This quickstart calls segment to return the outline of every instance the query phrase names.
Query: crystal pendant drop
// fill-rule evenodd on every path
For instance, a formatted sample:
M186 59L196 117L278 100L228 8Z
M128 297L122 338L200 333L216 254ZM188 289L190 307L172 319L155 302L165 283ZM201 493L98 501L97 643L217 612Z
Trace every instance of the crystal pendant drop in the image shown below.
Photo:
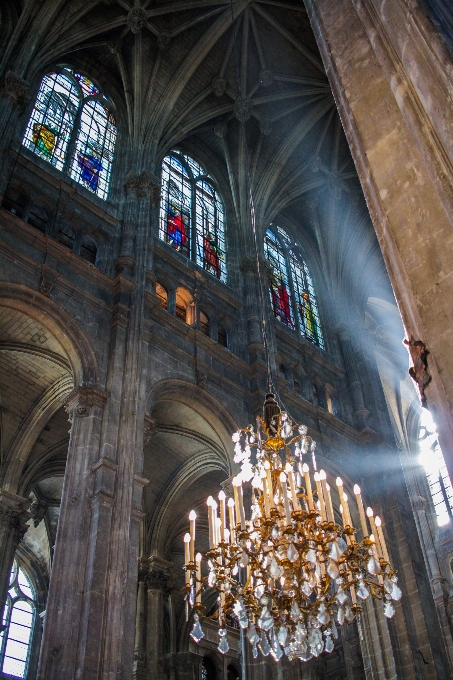
M343 588L339 587L337 592L336 595L336 599L340 605L343 605L346 601L348 599L346 594Z
M312 657L312 655L311 651L308 647L304 650L303 650L299 657L301 661L305 662L309 661Z
M322 635L319 629L315 629L311 628L309 633L308 636L308 643L310 647L313 654L313 651L322 640Z
M316 564L317 560L316 559L316 555L314 550L313 549L309 549L307 552L306 556L306 560L313 564Z
M304 594L308 597L311 595L312 589L312 588L309 582L305 580L304 584L301 589Z
M245 567L247 566L249 562L249 558L247 553L244 551L243 551L241 556L239 564L241 567Z
M321 603L318 614L317 618L319 622L323 625L327 624L330 620L330 616L324 603Z
M248 616L244 606L241 597L236 602L234 606L234 611L237 617L239 624L241 628L246 629L249 623Z
M287 553L287 557L291 562L295 562L297 560L298 556L298 552L295 547L293 543L291 543L288 548Z
M341 549L337 541L333 541L331 545L331 549L330 551L329 558L338 561L342 555L344 551Z
M288 632L286 627L285 626L281 626L278 633L278 640L281 646L284 647L286 643L287 635Z
M367 565L367 569L370 574L374 576L375 575L379 574L381 572L381 568L380 564L373 555L369 558Z
M261 651L264 656L268 656L271 650L271 648L268 641L266 633L263 630L262 633L260 641L258 645Z
M252 646L252 653L254 659L258 658L258 648L256 643L255 642Z
M392 600L396 601L400 600L402 596L402 592L400 588L398 587L396 583L394 583L392 588L391 595Z
M338 631L336 626L334 617L332 615L331 621L331 625L332 635L334 639L338 639Z
M272 636L271 653L275 660L278 661L280 660L284 653L281 647L274 629L272 632Z
M292 428L291 426L287 421L283 426L281 430L281 433L284 438L286 438L290 437L292 433Z
M333 651L334 647L334 643L330 633L328 635L326 632L325 648L324 646L325 652L330 653Z
M191 632L190 635L195 642L199 643L201 639L205 637L205 633L203 631L200 623L198 614L194 613L194 624Z
M264 591L265 589L263 584L261 584L256 587L254 592L257 599L259 600L262 596L264 593Z
M270 575L275 579L276 579L280 576L281 570L275 558L276 557L273 557L270 564L269 571Z
M275 526L272 528L271 535L272 539L277 540L279 537L279 530L277 526Z
M223 628L220 628L218 632L218 634L220 639L218 647L217 650L223 654L226 654L229 650L229 646L227 638L227 630Z
M328 562L327 572L330 577L335 580L339 575L339 570L338 566L334 560L330 558L329 564Z
M348 622L352 622L354 619L354 613L352 609L349 605L349 603L347 603L345 607L345 617Z
M339 625L343 625L345 618L345 613L343 607L339 607L338 609L337 616L337 620L339 624Z
M357 590L357 595L360 599L365 600L367 599L370 594L369 590L368 589L363 581L360 581Z
M324 643L322 640L315 648L311 648L313 655L317 657L318 656L323 652L324 648Z
M395 612L393 605L390 600L389 600L385 602L384 607L384 614L387 618L391 618L394 616Z
M296 622L300 619L301 613L299 606L296 600L294 600L291 609L290 613L290 617L293 622Z
M295 639L298 644L302 643L304 639L305 639L307 635L307 631L305 626L303 623L299 623L296 625L295 632Z
M263 606L260 617L258 620L258 626L263 630L268 630L272 628L274 624L273 618L271 615L267 606Z
M208 583L209 587L214 587L214 586L216 582L216 576L214 571L210 571L209 574L208 579Z
M249 628L247 635L247 636L249 640L252 645L256 645L259 640L259 636L256 630L256 626L252 623Z

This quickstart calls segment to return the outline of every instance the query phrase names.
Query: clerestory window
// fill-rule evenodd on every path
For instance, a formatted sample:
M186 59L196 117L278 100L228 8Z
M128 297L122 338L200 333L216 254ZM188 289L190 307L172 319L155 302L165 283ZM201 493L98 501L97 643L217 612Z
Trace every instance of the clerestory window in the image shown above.
M107 199L109 189L117 130L109 99L100 89L84 76L68 68L63 68L44 76L24 135L23 145L101 198Z
M225 251L224 210L223 204L218 194L214 180L209 176L199 163L189 156L174 151L162 162L162 174L159 237L179 252L195 262L204 269L221 281L226 281Z
M441 448L440 448L434 423L431 414L427 409L423 408L421 415L419 424L418 437L420 456L420 461L425 470L430 491L436 514L438 526L443 526L449 523L453 518L453 490Z
M0 634L0 667L4 675L13 678L26 678L36 614L35 597L30 580L15 560L10 576L9 588L2 621L4 629Z
M281 322L290 328L297 331L323 350L324 345L316 298L312 281L306 264L297 251L297 247L283 229L273 226L266 233L264 243L264 251L271 269L270 296L273 314Z

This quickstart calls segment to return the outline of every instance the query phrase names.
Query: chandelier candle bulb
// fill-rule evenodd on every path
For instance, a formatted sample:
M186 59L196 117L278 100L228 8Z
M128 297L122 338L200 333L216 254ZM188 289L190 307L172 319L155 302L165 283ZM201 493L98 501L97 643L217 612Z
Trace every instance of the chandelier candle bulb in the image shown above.
M209 545L211 550L214 546L214 541L213 518L213 509L212 504L213 500L212 496L209 496L207 500L208 512L208 516L209 538Z
M322 516L323 521L326 521L326 512L324 500L321 483L320 474L316 471L314 474L314 478L316 485L317 492L320 510L321 518Z
M263 497L265 517L268 518L270 517L270 504L266 478L266 470L262 469L260 475L263 485Z
M201 553L197 553L196 558L196 602L201 603L202 584L201 579L201 563L202 557Z
M241 531L245 530L245 516L243 502L242 480L238 477L233 478L234 493L235 497L236 513L240 519Z
M234 499L230 498L229 497L228 502L229 519L231 539L232 543L234 542L235 538L235 528L236 524L235 517L235 504Z
M374 517L374 513L371 507L368 507L366 511L367 515L369 519L377 551L379 557L383 557L383 552L380 544L379 537Z
M266 476L268 488L270 505L271 509L275 507L274 498L272 479L270 469L270 465L269 461L265 461L264 466L266 472Z
M291 515L288 496L287 485L287 480L285 472L281 472L279 479L280 479L282 495L284 504L286 519L287 526L291 526Z
M297 496L295 487L294 474L292 467L289 463L287 463L285 469L288 479L290 487L291 494L293 506L293 509L296 511L300 510L300 505Z
M216 516L216 536L215 543L216 547L220 544L221 540L222 528L222 522L220 518Z
M353 526L348 503L348 498L347 494L343 491L343 498L347 519L347 524L351 527Z
M340 507L342 515L343 523L344 527L346 527L348 522L348 515L345 506L343 494L343 482L341 478L337 476L336 481L336 483L338 490L340 501Z
M328 513L329 521L334 522L335 522L335 518L334 513L330 489L330 485L326 482L327 501L328 507Z
M309 469L308 465L304 462L302 470L303 470L306 489L306 494L307 494L309 510L310 512L314 510L314 505L312 491L311 482L309 473Z
M195 511L193 510L189 513L190 529L190 562L194 562L195 538L195 521L197 516Z
M184 537L185 558L185 562L186 566L189 564L190 560L190 546L191 538L190 533L186 533ZM190 576L191 576L190 572L187 568L185 574L185 579L186 585L190 585Z
M221 535L222 540L225 540L226 518L226 496L225 491L221 490L218 495L220 503L220 514L222 530L222 537Z
M356 484L354 486L354 493L356 498L359 514L362 531L364 539L369 534L367 526L366 518L362 499L360 486Z
M377 533L380 543L384 559L388 562L390 562L389 555L386 544L382 528L382 522L379 516L375 516L375 524L377 531Z

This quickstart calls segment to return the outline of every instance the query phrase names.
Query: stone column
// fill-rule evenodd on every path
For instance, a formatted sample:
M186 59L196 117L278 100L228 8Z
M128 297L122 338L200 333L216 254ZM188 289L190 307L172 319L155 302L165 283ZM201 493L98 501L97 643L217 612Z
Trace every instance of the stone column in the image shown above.
M1 491L0 494L0 623L1 623L8 590L9 581L9 577L13 563L16 550L28 527L26 523L31 516L27 510L30 502L26 499L5 491Z
M38 677L44 680L65 677L78 677L76 673L78 652L81 634L87 623L83 618L86 613L86 600L92 595L97 599L96 606L98 617L102 615L104 589L99 581L106 578L105 561L98 564L93 564L95 556L109 528L112 510L112 489L115 477L115 469L98 467L96 488L94 482L93 467L99 459L101 431L105 405L108 397L105 392L94 387L76 387L66 400L65 407L72 422L60 513L44 628ZM99 644L100 621L93 641ZM91 573L91 578L85 579L87 568Z
M29 103L29 100L27 92L29 84L13 71L7 71L0 84L0 202L2 201L9 181L14 162L13 158L9 153L9 148L14 138L19 125L22 121L22 117Z
M146 671L146 652L145 641L146 619L146 571L140 568L139 573L136 617L135 640L134 657L133 680L146 680L147 676Z
M361 380L357 367L356 359L351 340L351 337L347 329L342 325L339 326L339 337L347 375L347 379L351 394L354 411L354 423L356 428L360 430L365 428L367 419L370 414L365 404Z
M160 680L163 676L162 666L163 642L162 636L164 612L164 598L168 593L169 581L171 573L171 564L153 555L149 560L149 567L146 575L147 593L147 619L146 644L148 663L148 676L149 680Z

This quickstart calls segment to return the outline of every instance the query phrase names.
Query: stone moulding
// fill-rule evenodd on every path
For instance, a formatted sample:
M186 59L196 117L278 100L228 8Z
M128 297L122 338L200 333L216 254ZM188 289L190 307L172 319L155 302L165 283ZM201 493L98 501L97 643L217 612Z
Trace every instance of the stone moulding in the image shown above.
M21 113L24 112L30 100L29 96L27 94L28 86L28 82L23 79L13 72L10 69L5 75L2 89L4 94L8 95L11 97Z
M68 396L64 402L64 407L70 418L75 417L86 417L90 415L93 408L104 408L108 397L107 393L100 389L94 386L88 387L77 386Z

